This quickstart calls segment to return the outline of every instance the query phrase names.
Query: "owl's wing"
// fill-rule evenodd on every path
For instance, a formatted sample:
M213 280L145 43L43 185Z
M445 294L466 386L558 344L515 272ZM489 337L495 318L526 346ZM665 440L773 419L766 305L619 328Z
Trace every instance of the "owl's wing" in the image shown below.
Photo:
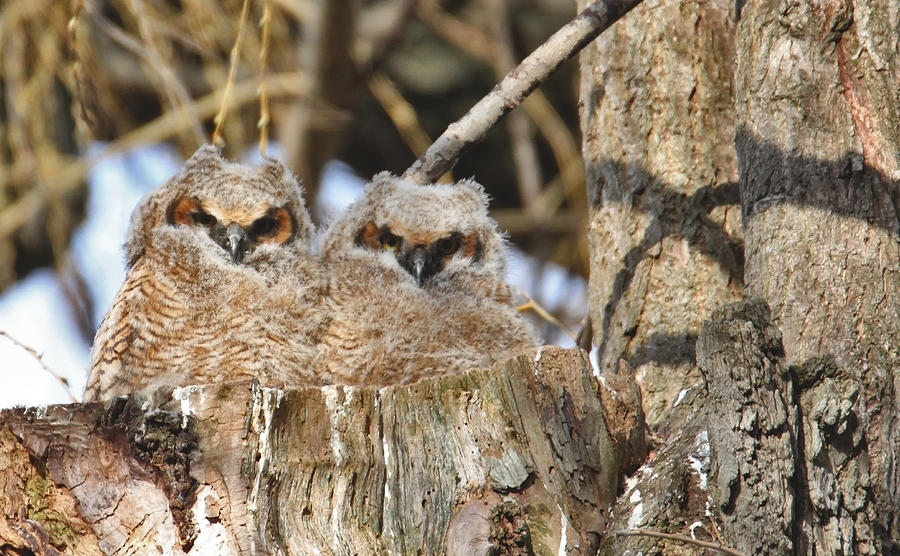
M117 386L127 386L129 381L125 367L139 329L143 328L140 323L151 313L153 300L159 294L165 295L167 288L156 279L147 264L138 263L129 273L97 331L91 353L91 363L84 397L85 401L101 399L125 392L115 392Z

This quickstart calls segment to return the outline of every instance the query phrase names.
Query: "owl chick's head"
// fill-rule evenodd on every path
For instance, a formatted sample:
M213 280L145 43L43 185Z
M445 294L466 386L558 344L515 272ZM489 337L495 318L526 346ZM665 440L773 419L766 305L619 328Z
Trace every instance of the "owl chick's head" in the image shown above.
M506 263L503 237L487 210L488 199L481 185L471 180L465 180L452 184L437 184L422 186L408 182L385 172L375 176L359 200L349 207L346 213L337 219L324 234L322 249L325 258L343 253L361 250L377 254L385 263L399 266L421 287L430 281L459 271L487 275L503 281Z
M131 232L125 246L127 261L132 266L148 246L160 242L168 242L173 236L195 242L220 258L235 263L252 264L256 259L265 260L273 249L286 249L303 253L308 249L313 228L303 202L302 189L288 168L280 161L268 159L259 168L224 160L215 146L207 145L197 150L185 164L181 172L145 199L132 216Z

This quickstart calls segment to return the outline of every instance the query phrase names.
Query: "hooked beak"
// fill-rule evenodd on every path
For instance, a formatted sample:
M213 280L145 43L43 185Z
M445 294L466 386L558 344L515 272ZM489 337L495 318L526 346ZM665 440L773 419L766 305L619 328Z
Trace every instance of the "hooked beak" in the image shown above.
M231 223L226 226L218 222L210 231L210 235L214 241L230 254L232 261L236 263L240 263L245 255L249 254L251 245L245 229L237 223Z
M416 246L414 249L410 257L410 263L412 273L416 279L417 285L421 287L425 280L426 276L424 272L427 254L423 246Z
M231 256L234 262L240 262L243 255L243 249L246 238L246 233L244 229L236 223L232 223L226 229L227 249Z

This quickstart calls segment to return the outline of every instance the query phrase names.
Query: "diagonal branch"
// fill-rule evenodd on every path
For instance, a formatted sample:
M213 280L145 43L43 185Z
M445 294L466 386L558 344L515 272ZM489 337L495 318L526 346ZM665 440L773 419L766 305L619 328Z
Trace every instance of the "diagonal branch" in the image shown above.
M474 106L459 120L453 123L404 174L405 179L419 183L430 183L453 166L464 149L480 141L502 116L520 104L522 100L560 66L641 1L639 0L597 0L589 5L568 24L555 33L516 67L486 96Z

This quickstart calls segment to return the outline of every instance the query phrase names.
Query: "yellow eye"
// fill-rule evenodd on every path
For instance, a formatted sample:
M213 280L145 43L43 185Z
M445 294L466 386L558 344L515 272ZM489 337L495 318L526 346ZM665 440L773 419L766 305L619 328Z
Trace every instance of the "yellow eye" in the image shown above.
M384 232L379 239L381 246L386 250L393 251L400 247L401 240L399 237L389 232Z

